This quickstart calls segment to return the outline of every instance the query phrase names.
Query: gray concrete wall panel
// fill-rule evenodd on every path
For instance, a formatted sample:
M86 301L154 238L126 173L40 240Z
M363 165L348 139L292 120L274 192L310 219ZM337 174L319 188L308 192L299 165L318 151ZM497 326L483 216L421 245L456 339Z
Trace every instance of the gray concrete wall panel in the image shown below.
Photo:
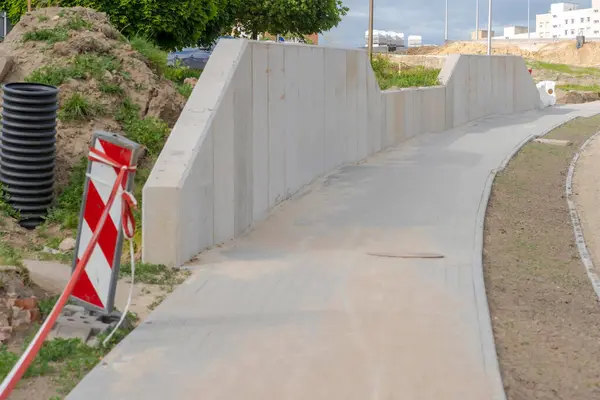
M251 42L243 40L222 40L215 50L161 154L144 189L143 216L143 257L145 261L179 266L206 248L235 238L266 216L277 204L293 195L316 178L343 164L356 162L387 147L424 133L441 132L491 114L505 114L540 108L539 95L522 59L514 56L447 56L439 77L441 86L380 91L365 51L333 49L302 45Z

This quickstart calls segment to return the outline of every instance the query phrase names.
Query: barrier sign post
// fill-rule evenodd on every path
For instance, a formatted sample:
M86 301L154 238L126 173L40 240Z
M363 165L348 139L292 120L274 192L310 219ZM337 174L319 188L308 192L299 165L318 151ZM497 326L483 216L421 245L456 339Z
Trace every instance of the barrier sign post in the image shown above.
M97 227L119 173L118 165L132 167L136 166L143 151L140 145L117 134L99 131L93 134L91 150L98 157L89 159L87 170L79 222L77 239L74 251L73 269L76 266L88 246ZM118 194L110 209L105 223L99 234L98 240L93 249L88 262L74 286L71 297L77 303L89 310L109 314L113 311L116 287L118 279L123 240L122 222L124 210L129 209L122 203L126 200ZM133 188L135 169L131 168L124 178L119 191L131 192Z

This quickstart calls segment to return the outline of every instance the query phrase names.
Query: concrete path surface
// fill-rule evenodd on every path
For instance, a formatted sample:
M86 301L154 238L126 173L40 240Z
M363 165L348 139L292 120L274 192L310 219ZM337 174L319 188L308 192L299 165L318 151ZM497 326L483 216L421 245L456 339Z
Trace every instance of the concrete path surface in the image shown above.
M71 400L113 399L308 400L442 400L480 400L504 398L491 330L481 268L482 224L492 172L530 135L540 134L576 116L590 116L600 111L598 104L585 104L517 115L488 118L448 132L420 136L356 165L349 165L316 182L291 201L286 202L249 233L229 245L204 253L190 267L196 272L160 306L66 397ZM445 258L397 258L417 253L436 253Z

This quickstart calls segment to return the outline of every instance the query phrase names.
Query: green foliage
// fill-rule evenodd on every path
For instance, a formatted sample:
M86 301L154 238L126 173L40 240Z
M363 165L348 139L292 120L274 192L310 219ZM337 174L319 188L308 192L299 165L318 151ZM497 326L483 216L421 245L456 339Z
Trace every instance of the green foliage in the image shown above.
M102 81L104 82L100 82L99 86L99 90L104 93L106 94L113 95L117 95L121 96L124 95L124 90L120 85Z
M170 283L180 283L180 277L177 270L165 266L165 265L160 264L140 263L136 263L135 274L135 282L160 285L166 285ZM131 265L128 263L123 263L120 268L120 276L131 276Z
M183 83L186 78L198 78L201 74L202 70L190 68L184 65L178 60L177 60L174 65L170 66L165 70L164 77L176 83Z
M59 42L65 41L69 38L69 34L67 30L63 27L58 27L47 29L36 29L29 31L24 34L22 38L23 42L32 41L41 41L45 42L49 44L53 44Z
M233 20L239 23L242 29L246 32L252 33L253 37L261 33L268 32L274 34L290 34L294 36L301 36L306 34L321 33L337 26L341 20L347 13L349 9L343 5L342 0L305 0L301 1L275 0L268 1L260 0L221 0L222 3L228 3L227 7L232 7Z
M77 30L75 31L84 30L89 30L93 27L92 23L84 19L80 16L80 15L76 14L69 19L65 25L66 28L70 30Z
M557 85L556 88L559 89L566 91L579 91L600 92L600 86L595 84L591 85L568 84L563 84L565 85Z
M394 87L400 88L407 87L419 87L434 86L439 84L438 77L440 69L429 69L422 67L411 67L400 70L398 65L394 63L384 56L375 56L372 61L372 67L378 82L382 91Z
M10 245L7 241L2 239L3 233L0 237L0 265L20 266L19 267L23 266L23 261L22 254L16 249Z
M96 116L103 114L103 110L101 106L90 101L89 99L78 93L74 93L67 99L64 102L58 116L61 121L66 122L78 120L88 120Z
M59 297L58 294L57 296L47 297L43 298L38 301L38 307L40 311L43 320L44 319L49 315L50 311L51 312Z
M149 156L153 158L157 157L161 150L165 142L169 132L169 127L165 122L157 118L149 117L142 119L139 118L139 107L128 99L125 99L117 113L116 119L122 124L125 133L128 138L144 146Z
M196 45L200 40L209 21L216 16L217 8L217 0L187 0L183 1L161 0L62 0L60 4L64 7L83 6L107 13L113 25L127 37L138 35L145 37L158 44L161 48L170 49ZM2 0L7 3L18 2L23 0Z
M137 51L146 58L150 67L161 76L167 68L167 53L154 44L149 39L136 35L130 39L130 43L133 49Z
M68 79L85 79L89 77L93 77L101 81L106 70L111 71L118 70L121 66L119 61L115 57L93 54L81 54L72 58L66 66L49 64L33 71L29 76L25 78L25 81L45 84L49 85L58 86Z
M55 205L48 215L47 220L50 222L55 222L68 229L77 229L79 216L83 194L87 168L87 157L82 157L79 162L73 168L71 172L71 176L68 184L59 196Z
M193 91L193 86L189 84L180 84L178 83L175 85L178 92L187 99L190 97Z

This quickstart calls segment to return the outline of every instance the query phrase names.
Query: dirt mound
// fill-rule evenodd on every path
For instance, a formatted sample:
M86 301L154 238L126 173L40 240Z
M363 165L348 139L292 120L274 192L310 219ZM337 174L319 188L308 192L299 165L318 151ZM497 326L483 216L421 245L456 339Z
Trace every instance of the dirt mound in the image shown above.
M526 50L514 45L510 45L505 43L493 42L492 52L496 55L518 55L524 58L547 62L587 67L598 67L600 64L600 43L596 42L588 42L581 49L577 49L574 41L562 41L547 44L535 51ZM407 54L414 55L436 55L459 54L487 54L487 44L483 43L467 42L453 42L443 46L427 46L412 48L408 49Z
M12 57L14 65L2 82L28 81L57 85L60 89L60 110L57 131L57 187L61 187L67 182L71 167L85 155L93 132L97 130L106 130L119 133L123 131L118 115L125 102L140 118L155 117L163 120L171 127L178 118L186 99L178 93L171 82L162 78L152 69L152 64L133 48L119 32L111 26L105 14L81 7L69 8L52 7L25 14L0 46L0 55ZM69 115L69 105L74 112Z
M593 92L589 92L569 91L559 96L556 103L563 104L578 104L596 101L600 100L600 93Z
M587 42L582 48L577 49L574 41L563 41L565 42L552 43L545 46L535 53L533 58L540 61L544 61L554 63L566 64L580 66L596 66L600 65L600 43L596 42Z
M408 54L423 54L436 55L459 54L487 54L487 44L471 42L453 42L443 46L426 46L408 49ZM492 51L494 55L504 55L508 54L519 55L530 59L532 53L521 49L515 46L501 45L494 44Z

